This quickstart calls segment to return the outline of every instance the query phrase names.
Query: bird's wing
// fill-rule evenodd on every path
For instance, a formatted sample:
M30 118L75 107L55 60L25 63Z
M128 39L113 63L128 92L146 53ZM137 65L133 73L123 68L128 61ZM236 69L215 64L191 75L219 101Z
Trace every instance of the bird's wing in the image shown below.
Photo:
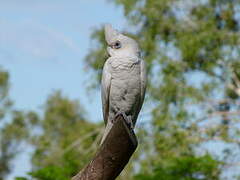
M141 83L140 81L141 85L141 107L142 105L144 100L146 88L147 82L147 76L146 69L146 65L144 60L141 60L141 68L140 66L141 70Z
M134 124L135 125L138 115L142 107L145 95L147 81L146 66L144 60L141 60L140 63L140 97L139 102L136 108L135 112L133 116L133 120Z
M109 110L109 98L111 83L111 77L110 68L108 62L106 62L103 68L102 76L101 87L101 94L102 104L103 116L105 124L106 125L108 120Z

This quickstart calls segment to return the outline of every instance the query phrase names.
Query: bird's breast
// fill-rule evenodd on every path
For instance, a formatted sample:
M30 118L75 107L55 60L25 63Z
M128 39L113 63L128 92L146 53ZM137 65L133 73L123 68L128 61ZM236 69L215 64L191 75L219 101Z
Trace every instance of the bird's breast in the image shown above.
M121 77L125 76L134 75L134 74L136 75L140 73L140 60L137 58L120 58L118 59L114 59L110 62L112 71L112 75L114 76L118 76L120 75Z
M134 61L131 59L121 59L117 61L117 60L111 62L111 67L112 65L111 72L112 80L111 82L112 86L118 89L124 89L129 88L136 89L140 89L140 80L141 76L140 75L141 73L140 60L136 59Z

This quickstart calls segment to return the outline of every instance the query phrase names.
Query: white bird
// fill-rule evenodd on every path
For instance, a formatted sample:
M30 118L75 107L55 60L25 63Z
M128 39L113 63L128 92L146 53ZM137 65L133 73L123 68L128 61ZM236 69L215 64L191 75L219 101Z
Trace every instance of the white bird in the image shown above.
M121 34L117 30L113 29L111 25L105 25L105 39L108 45L107 51L110 56L106 61L103 68L101 87L102 105L103 111L103 115L106 127L104 133L101 143L102 144L107 135L114 124L114 120L117 115L122 114L124 118L131 128L134 128L137 118L142 106L144 100L146 87L146 73L145 62L141 59L140 54L140 50L138 45L136 41L131 38Z

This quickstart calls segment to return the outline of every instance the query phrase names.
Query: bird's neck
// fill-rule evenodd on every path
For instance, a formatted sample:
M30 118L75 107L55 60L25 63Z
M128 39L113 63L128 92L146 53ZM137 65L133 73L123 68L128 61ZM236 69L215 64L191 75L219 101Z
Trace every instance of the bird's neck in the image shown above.
M112 57L123 58L140 58L140 53L138 52L133 52L125 51L121 51L123 52L114 53L111 55Z

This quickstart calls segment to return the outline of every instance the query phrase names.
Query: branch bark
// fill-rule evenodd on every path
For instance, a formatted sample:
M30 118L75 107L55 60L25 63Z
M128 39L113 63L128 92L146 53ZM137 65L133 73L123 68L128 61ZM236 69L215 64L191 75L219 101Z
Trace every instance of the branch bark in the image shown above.
M93 159L88 165L75 176L71 180L114 180L122 171L137 147L138 142L136 137L134 131L130 129L122 116L116 117L115 122L112 128Z

